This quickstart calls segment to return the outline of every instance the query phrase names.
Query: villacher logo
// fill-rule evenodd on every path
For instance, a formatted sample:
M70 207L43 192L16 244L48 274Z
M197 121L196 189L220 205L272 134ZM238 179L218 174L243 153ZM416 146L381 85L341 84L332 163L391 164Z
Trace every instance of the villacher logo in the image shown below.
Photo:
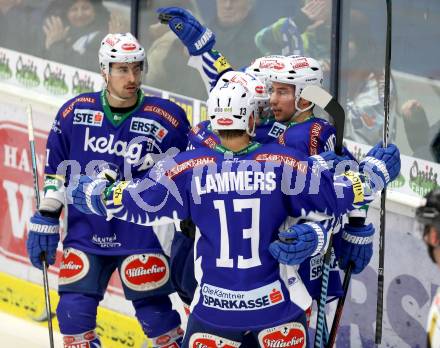
M121 277L125 285L134 290L139 291L155 289L165 284L169 278L169 266L164 256L160 254L142 254L138 255L133 255L124 260L121 269Z
M89 269L89 262L86 254L79 250L74 249L70 248L66 248L63 254L63 258L60 266L59 279L59 284L68 284L72 283L81 279L88 273Z

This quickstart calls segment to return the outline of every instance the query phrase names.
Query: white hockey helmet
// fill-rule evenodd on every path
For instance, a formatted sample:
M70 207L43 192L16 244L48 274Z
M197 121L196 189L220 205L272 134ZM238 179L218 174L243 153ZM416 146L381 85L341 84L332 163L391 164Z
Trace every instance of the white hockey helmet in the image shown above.
M146 72L148 68L144 49L135 37L130 33L116 33L106 35L102 41L99 51L99 63L102 71L106 74L108 74L110 70L110 63L124 63L143 62L143 70Z
M217 85L222 86L225 82L237 83L241 84L248 89L253 96L256 103L257 108L261 107L264 108L269 105L269 95L267 89L266 84L261 81L258 77L250 73L238 71L229 71L223 74L217 83Z
M295 115L297 115L312 108L315 105L312 103L307 107L302 110L299 106L300 94L305 87L311 85L322 86L323 78L323 73L319 62L312 58L300 56L288 56L279 61L279 64L271 66L269 74L269 80L272 82L278 82L293 85L295 86L295 103L296 111Z
M295 96L298 97L306 86L313 85L322 86L323 78L323 73L319 62L312 58L300 56L291 56L282 58L277 64L270 67L269 78L270 82L278 82L293 85L295 86Z
M269 75L270 69L273 65L277 65L279 61L286 57L279 55L270 55L255 59L245 70L246 73L250 73L259 78L261 82L267 86L269 81Z
M207 104L208 106L208 114L211 124L212 130L246 130L249 135L253 136L254 129L250 130L249 127L249 121L250 115L256 110L256 103L252 94L249 89L242 84L233 82L224 82L223 84L217 85L210 93Z

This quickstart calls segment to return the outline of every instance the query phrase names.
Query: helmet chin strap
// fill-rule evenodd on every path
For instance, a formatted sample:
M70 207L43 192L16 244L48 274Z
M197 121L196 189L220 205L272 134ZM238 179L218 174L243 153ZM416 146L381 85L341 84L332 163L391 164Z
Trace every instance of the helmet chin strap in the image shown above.
M105 89L108 94L109 95L113 98L119 101L125 102L126 101L130 98L123 98L115 95L111 93L109 89L108 88L108 74L105 74ZM140 87L138 87L136 93L139 91Z
M123 101L123 102L128 100L130 98L122 98L115 95L110 92L108 88L106 88L106 93L107 91L108 95L115 99L119 101Z
M311 108L316 104L312 103L310 105L303 109L300 108L298 104L299 102L300 97L298 96L297 96L295 101L295 105L296 111L293 116L293 118L297 117L300 114L311 109Z
M246 129L246 133L250 136L253 137L257 134L255 133L256 121L254 117L254 119L253 126L251 130L249 127Z

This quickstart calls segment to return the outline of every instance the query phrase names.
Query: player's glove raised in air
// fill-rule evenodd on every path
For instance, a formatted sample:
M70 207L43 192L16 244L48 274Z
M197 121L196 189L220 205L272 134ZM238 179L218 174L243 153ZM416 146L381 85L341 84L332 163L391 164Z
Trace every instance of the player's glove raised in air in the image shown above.
M269 247L269 250L272 256L281 263L289 265L297 265L301 263L310 256L316 255L321 252L324 253L326 248L327 248L328 232L321 224L313 222L308 222L292 226L285 231L279 233L279 240L272 242Z
M46 260L49 265L55 264L57 246L60 239L59 232L59 218L44 216L38 211L30 218L30 226L26 245L29 258L33 266L40 269L43 269L41 254L45 253Z
M390 182L396 179L399 174L401 166L400 153L398 148L393 143L384 148L382 147L382 143L378 143L369 151L364 159L359 163L359 172L365 175L369 180L370 187L373 192L379 192Z
M103 200L104 196L104 192L111 184L109 180L98 178L94 178L84 175L82 175L73 179L74 183L73 184L74 188L71 193L74 207L83 213L88 214L94 214L103 216L107 216L106 208Z
M204 26L188 11L182 8L176 7L166 7L157 9L159 15L159 19L163 23L167 23L172 31L173 31L187 48L191 56L192 55L200 55L212 49L215 44L215 34L209 29Z
M279 19L274 23L269 26L262 29L256 34L254 39L257 47L260 51L262 55L281 54L286 56L291 55L300 55L304 53L303 41L300 33L294 21L288 17L284 17Z
M373 237L375 230L372 224L360 226L354 226L346 223L342 231L342 237L340 247L335 249L335 251L338 257L339 266L342 270L346 270L349 264L353 262L353 273L357 274L363 271L370 261L373 253Z

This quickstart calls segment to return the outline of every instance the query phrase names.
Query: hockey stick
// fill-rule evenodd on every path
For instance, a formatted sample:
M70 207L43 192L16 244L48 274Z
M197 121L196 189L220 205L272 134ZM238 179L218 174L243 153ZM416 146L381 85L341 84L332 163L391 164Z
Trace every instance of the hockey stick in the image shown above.
M385 236L385 214L386 192L386 188L383 188L381 195L380 218L379 254L378 281L376 317L376 322L375 343L380 345L382 336L383 304L384 271ZM387 14L386 46L385 63L385 78L384 101L384 118L383 141L383 147L386 147L388 143L389 131L390 80L391 48L392 18L392 0L386 0Z
M32 113L32 109L29 104L26 109L27 116L28 120L28 132L31 155L33 175L33 179L34 191L36 200L37 210L39 209L40 203L39 187L37 166L35 146L33 126ZM52 321L52 316L50 298L50 294L48 278L48 267L46 259L46 254L42 251L40 258L42 262L43 268L43 283L45 299L46 311L48 322L48 327L50 343L50 347L54 348L53 330Z
M323 89L317 86L306 86L301 93L301 98L309 101L319 106L332 116L336 130L336 140L335 151L338 155L342 154L343 137L345 124L345 111L336 99ZM324 256L322 274L321 292L318 304L318 309L314 347L317 348L321 348L323 340L325 315L325 309L327 298L328 285L332 252L332 234L329 241L328 248Z
M317 86L307 86L302 90L300 97L313 103L317 105L323 109L333 118L336 131L336 140L335 151L338 155L342 155L343 139L345 123L345 111L336 99L332 97L329 93L322 88Z
M332 325L329 338L325 348L332 348L335 342L336 338L336 334L339 327L339 324L342 317L342 313L347 294L353 268L353 263L349 263L348 267L345 273L343 284L343 295L339 298Z

